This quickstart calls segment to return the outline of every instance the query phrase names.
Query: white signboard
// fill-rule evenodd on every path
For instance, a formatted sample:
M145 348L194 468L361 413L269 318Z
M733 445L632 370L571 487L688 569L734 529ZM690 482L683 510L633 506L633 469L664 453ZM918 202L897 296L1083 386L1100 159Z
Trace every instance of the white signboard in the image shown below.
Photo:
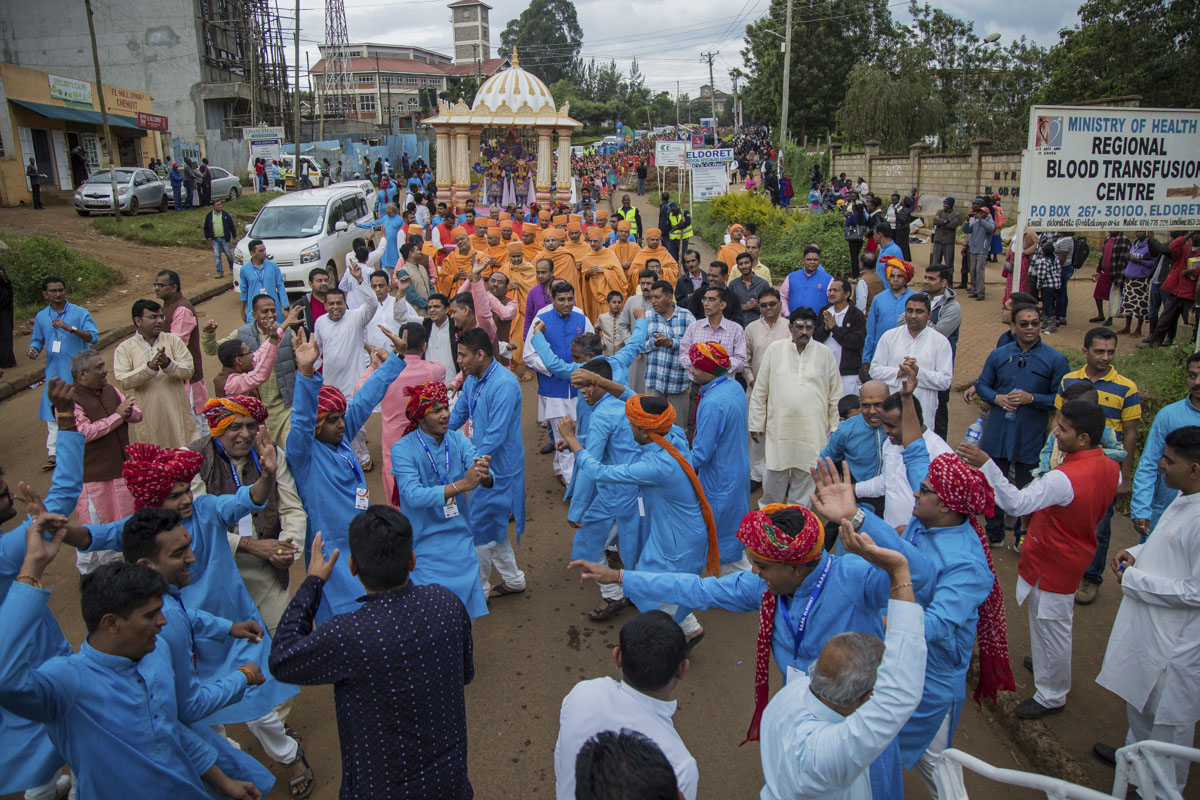
M268 160L279 160L282 155L282 150L285 139L283 126L243 127L243 139L248 143L251 159L262 158Z
M727 165L717 165L715 166L703 166L690 169L692 202L705 202L726 194L729 186L729 173Z
M660 168L671 167L685 168L686 164L685 154L686 150L686 143L681 141L657 141L655 152L655 165Z
M1031 107L1028 147L1029 165L1020 204L1025 226L1034 230L1112 230L1183 229L1200 227L1200 110L1046 106Z
M93 101L91 84L87 82L58 76L52 74L48 75L50 95L51 98L91 105Z
M687 165L691 168L710 166L717 166L726 167L734 158L734 152L732 148L704 148L687 150L686 157Z

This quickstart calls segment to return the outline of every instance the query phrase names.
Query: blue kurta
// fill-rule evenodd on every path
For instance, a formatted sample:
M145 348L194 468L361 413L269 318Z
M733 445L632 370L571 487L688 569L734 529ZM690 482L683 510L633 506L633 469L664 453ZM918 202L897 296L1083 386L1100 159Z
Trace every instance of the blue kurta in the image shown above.
M856 482L866 481L877 476L882 472L883 460L883 444L889 440L882 426L874 428L868 424L860 413L840 423L837 429L830 434L826 445L820 453L820 458L831 458L836 462L845 461L849 465L852 478Z
M89 312L80 306L67 303L61 314L48 306L36 314L29 346L43 354L46 361L44 371L46 383L43 389L38 417L49 422L55 419L54 409L48 395L49 378L57 377L69 384L73 382L70 367L72 357L77 353L92 346L98 340L98 329ZM51 322L60 318L64 324L90 333L90 339L86 342L68 330L54 328ZM59 352L53 352L56 344Z
M439 584L453 591L463 603L472 619L488 612L480 584L478 562L474 548L468 495L459 495L454 498L459 515L446 517L444 486L464 478L478 452L468 439L458 431L449 430L439 445L419 429L400 438L393 446L391 452L392 467L402 508L413 528L416 565L410 576L416 585Z
M699 399L695 414L695 433L692 443L692 462L714 515L721 564L737 562L742 558L744 547L735 536L744 516L749 510L750 487L749 476L750 470L748 444L748 409L745 391L726 374L699 388Z
M1147 435L1134 476L1130 509L1130 519L1150 519L1151 531L1166 508L1178 495L1178 490L1168 489L1158 469L1158 463L1162 456L1167 434L1180 427L1200 425L1200 409L1193 405L1188 396L1164 407L1158 411Z
M890 597L891 577L859 557L826 554L792 596L777 603L772 638L772 654L786 684L788 667L806 673L828 639L843 632L861 632L883 637L882 617ZM700 578L696 575L660 574L626 570L623 579L624 592L638 604L679 603L701 609L714 607L743 612L758 612L768 584L755 572L745 571L722 577ZM872 795L877 798L898 798L903 796L898 739L871 766ZM881 546L899 550L910 559L910 570L919 603L931 595L929 566L917 550L894 533L873 532L873 539ZM827 564L829 571L821 591L815 597L801 641L797 645L795 629L788 625L780 607L787 600L794 626L813 595Z
M337 547L341 554L325 587L317 617L317 625L337 614L357 608L364 592L361 584L348 570L349 553L348 530L351 521L361 511L355 506L357 490L367 490L365 476L349 444L381 401L389 386L407 365L399 356L389 356L361 386L350 401L344 416L346 425L344 439L335 446L315 439L318 394L323 380L297 373L293 399L292 422L286 448L288 463L308 517L305 553L306 564L311 559L311 542L318 531L322 532L327 556Z
M369 229L382 228L385 239L385 249L380 258L380 266L390 269L394 268L399 259L399 250L398 237L401 230L404 226L404 219L400 214L390 215L384 213L378 221L366 223L356 223L357 228Z
M605 465L585 449L578 452L576 466L588 471L597 482L623 484L641 487L643 514L644 542L637 563L637 568L648 571L699 574L705 566L708 546L707 530L698 506L698 498L689 478L674 457L658 444L652 442L642 446L639 459L631 464ZM665 437L680 453L684 459L690 460L691 454L683 432L674 426ZM676 621L681 621L692 610L681 606L676 613Z
M886 332L898 326L899 320L903 315L906 302L914 293L911 289L906 288L898 297L888 285L873 298L867 320L867 333L862 358L864 365L872 359L880 338Z
M469 374L464 381L461 398L455 405L449 420L449 429L457 430L470 421L470 439L478 454L491 456L489 470L493 478L493 487L479 486L471 492L470 503L473 522L474 541L477 546L506 540L510 514L515 521L515 530L518 543L525 527L525 499L524 450L521 419L521 390L519 380L494 360L481 379Z
M55 748L42 725L0 707L0 794L14 793L47 783L66 760ZM43 502L47 511L69 516L74 508L82 487L84 436L74 431L60 431L57 445L57 464L50 489ZM43 604L36 618L28 623L27 630L30 663L39 664L57 656L69 656L72 651L49 607ZM0 537L0 604L4 601L22 567L26 553L26 531L32 520L28 519ZM11 640L6 640L5 648L13 646Z
M209 796L201 777L216 761L216 750L178 719L174 676L169 655L161 645L138 661L103 653L84 643L78 653L55 657L41 664L36 658L38 620L48 613L49 590L14 583L0 607L0 639L7 644L0 655L0 703L10 711L40 722L77 775L80 798L123 797L150 797L177 800L208 800Z
M208 683L226 676L248 661L260 664L266 683L247 690L241 699L202 719L205 724L230 724L258 719L298 693L297 687L274 680L266 666L269 659L271 640L264 622L242 580L228 542L226 530L239 519L264 507L255 504L250 496L250 486L244 486L235 493L226 495L202 495L193 499L192 514L181 522L191 537L191 547L196 559L191 568L191 582L178 593L187 608L232 621L254 620L264 629L264 635L259 643L238 639L197 638L188 649L195 651L200 683ZM122 532L127 518L113 523L87 526L93 539L87 550L122 549Z
M641 520L638 514L638 486L607 482L599 483L586 470L575 470L572 479L572 492L567 518L582 525L575 532L571 558L601 561L612 524L617 524L619 546L623 561L636 565L643 544ZM586 450L604 465L630 465L641 457L641 448L634 439L622 401L606 393L590 410L590 423L586 434L580 434L580 440Z
M1045 439L1047 425L1055 409L1055 399L1063 378L1070 368L1066 357L1040 339L1030 350L1023 350L1016 342L991 351L974 385L981 400L990 405L979 447L992 457L1035 466ZM995 395L1008 393L1015 389L1025 390L1034 396L1033 403L1018 406L1013 419L1008 419L1006 410L995 403Z
M612 381L627 386L628 370L641 350L646 338L647 321L644 317L636 320L631 334L626 344L616 353L611 356L596 356L610 364L612 368ZM532 346L542 360L543 364L552 376L569 382L574 372L583 367L583 363L569 363L558 356L550 346L545 337L540 332L531 337ZM581 441L587 433L592 407L582 402L576 405L577 423L577 434Z

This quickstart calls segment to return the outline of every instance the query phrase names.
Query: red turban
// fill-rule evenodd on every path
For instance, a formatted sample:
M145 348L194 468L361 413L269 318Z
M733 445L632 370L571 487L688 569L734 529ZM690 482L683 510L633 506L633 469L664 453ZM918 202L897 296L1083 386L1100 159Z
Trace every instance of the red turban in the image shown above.
M122 467L122 475L138 509L159 506L167 499L175 482L189 483L198 474L204 458L200 453L184 449L165 449L149 443L137 442L125 447L126 460Z
M719 551L716 534L715 521L710 505L692 466L664 436L674 425L676 414L674 407L668 402L665 410L659 414L651 414L642 407L642 400L653 399L646 395L635 395L626 402L625 413L632 424L646 430L651 440L667 451L676 461L684 471L692 485L698 500L707 531L708 545L706 564L706 570L713 576L719 575L720 571Z
M316 430L319 431L325 420L330 413L345 413L348 406L345 396L341 390L329 384L323 384L319 390L317 401Z
M885 268L885 275L894 269L903 272L906 276L906 281L911 281L915 275L915 271L912 264L894 256L889 256L882 261Z
M805 507L796 505L772 504L760 510L752 511L744 516L736 535L752 554L761 560L791 564L803 564L818 560L823 553L824 529L816 515ZM745 742L758 740L760 720L768 701L769 685L769 662L777 601L777 597L768 590L762 595L756 653L755 676L755 709ZM792 537L775 526L770 515L785 508L792 508L804 517L804 526Z
M404 393L410 397L405 413L410 422L402 435L406 435L417 429L420 420L432 410L433 406L439 403L448 404L447 390L444 383L437 381L429 381L419 386L407 386Z
M696 342L690 347L688 355L693 367L705 373L718 376L723 375L729 370L731 363L730 358L725 348L717 342L710 341L708 342Z
M245 395L234 395L225 397L209 399L203 408L203 412L207 420L211 435L215 438L221 436L237 416L248 416L261 423L267 419L268 412L265 406L259 399Z
M981 513L990 518L994 512L994 491L981 472L951 453L944 453L931 461L928 475L930 483L939 499L947 508L965 515L978 536L990 570L995 574L991 553L983 527L976 515ZM1015 684L1009 660L1005 609L1002 590L995 576L992 590L979 609L977 636L980 652L980 676L973 698L979 703L981 697L988 697L995 702L999 688L1014 692Z

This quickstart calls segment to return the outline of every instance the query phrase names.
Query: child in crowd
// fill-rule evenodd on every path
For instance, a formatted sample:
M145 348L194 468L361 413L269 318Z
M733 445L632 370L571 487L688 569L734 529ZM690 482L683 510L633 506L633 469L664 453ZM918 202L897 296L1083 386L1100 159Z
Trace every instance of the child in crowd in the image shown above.
M861 415L861 407L858 395L844 395L838 402L839 421L844 422L851 417Z

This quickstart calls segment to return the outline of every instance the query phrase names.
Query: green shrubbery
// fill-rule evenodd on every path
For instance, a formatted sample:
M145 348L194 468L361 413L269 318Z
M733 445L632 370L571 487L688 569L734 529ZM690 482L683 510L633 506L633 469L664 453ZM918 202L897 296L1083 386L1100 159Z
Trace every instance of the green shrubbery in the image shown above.
M211 208L203 207L182 211L170 211L163 213L145 213L135 217L124 216L119 221L110 216L98 217L91 222L92 227L101 233L144 244L160 246L184 246L208 250L210 246L203 236L204 220ZM234 234L235 243L241 238L244 224L252 222L260 209L270 200L280 195L276 190L262 193L247 193L232 201L223 201L223 210L231 215L238 229Z
M101 292L113 285L124 282L124 277L98 260L49 238L37 236L25 237L0 233L0 238L8 247L3 256L3 262L14 287L14 318L19 321L32 316L46 304L41 294L42 280L52 275L60 277L65 281L70 301L77 302Z
M832 276L850 276L849 251L843 236L844 224L840 214L829 213L810 218L806 202L803 208L787 211L774 206L767 197L761 195L731 194L693 208L693 225L697 232L714 250L722 246L727 227L736 222L743 224L754 223L763 242L761 261L770 268L774 277L779 280L801 266L803 250L809 244L817 244L822 250L822 265Z

